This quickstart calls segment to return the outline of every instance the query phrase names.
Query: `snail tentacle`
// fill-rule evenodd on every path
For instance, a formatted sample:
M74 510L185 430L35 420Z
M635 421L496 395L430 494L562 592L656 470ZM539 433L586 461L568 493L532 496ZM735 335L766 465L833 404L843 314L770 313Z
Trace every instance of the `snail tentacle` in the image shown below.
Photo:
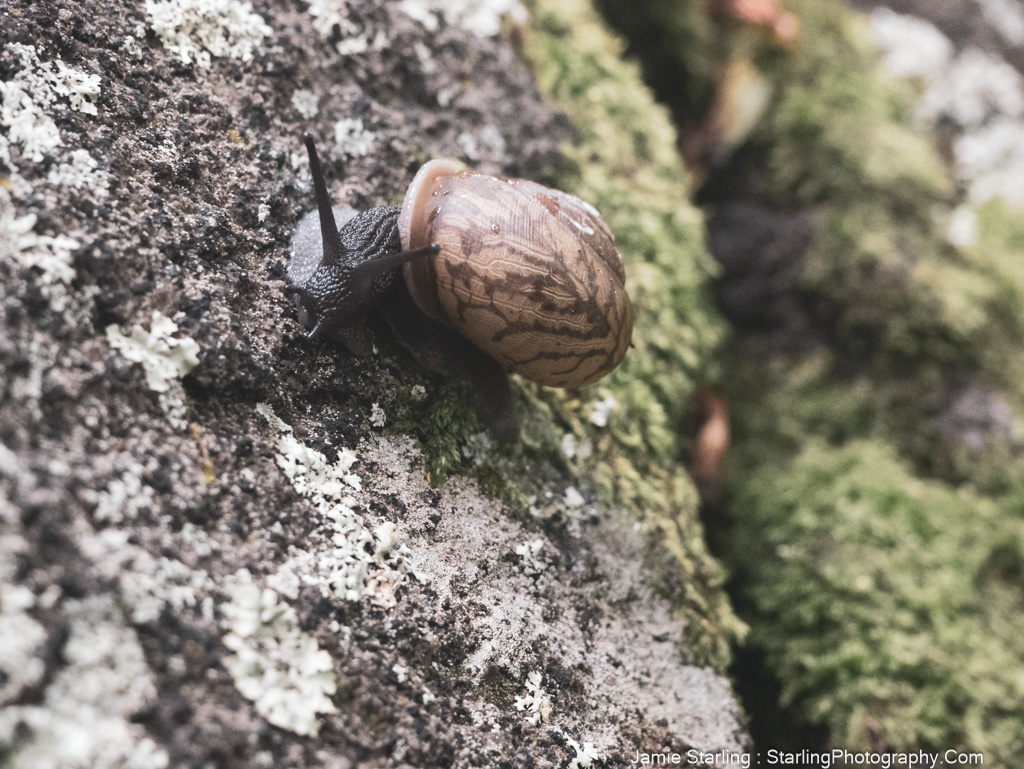
M337 263L342 259L343 249L338 231L334 225L334 216L322 169L312 135L306 132L303 137L307 150L320 220L323 243L323 256L320 264L326 265Z

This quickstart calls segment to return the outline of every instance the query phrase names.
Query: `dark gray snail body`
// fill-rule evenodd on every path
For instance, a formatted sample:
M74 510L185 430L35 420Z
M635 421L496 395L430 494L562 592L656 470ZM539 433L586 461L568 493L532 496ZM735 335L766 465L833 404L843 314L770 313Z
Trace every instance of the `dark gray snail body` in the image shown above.
M314 337L324 334L341 340L353 354L366 354L372 347L365 319L394 285L400 265L405 286L427 324L451 330L505 370L546 385L575 388L596 381L618 365L630 344L634 311L625 290L622 263L607 225L592 206L573 196L524 180L500 179L469 171L453 161L434 159L419 169L401 206L380 207L361 213L332 209L311 137L305 138L319 209L302 220L294 235L288 271L301 322Z

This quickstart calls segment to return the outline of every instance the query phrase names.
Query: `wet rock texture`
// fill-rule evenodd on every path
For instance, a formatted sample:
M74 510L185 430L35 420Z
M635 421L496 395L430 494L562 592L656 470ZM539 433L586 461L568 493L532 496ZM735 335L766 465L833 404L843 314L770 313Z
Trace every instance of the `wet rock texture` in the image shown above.
M488 172L529 177L556 162L559 143L572 139L567 121L542 103L508 36L494 36L486 3L452 5L447 17L423 3L236 2L232 0L86 3L1 0L0 37L0 469L0 762L10 766L385 767L624 765L639 750L740 750L746 741L728 682L708 670L685 665L680 628L645 573L646 541L629 514L583 501L546 520L487 497L462 478L431 489L413 443L378 429L397 381L429 394L439 385L384 341L388 353L353 359L331 343L308 343L283 292L289 235L313 200L299 136L307 129L320 139L336 203L360 208L398 201L420 162L433 155L457 156Z

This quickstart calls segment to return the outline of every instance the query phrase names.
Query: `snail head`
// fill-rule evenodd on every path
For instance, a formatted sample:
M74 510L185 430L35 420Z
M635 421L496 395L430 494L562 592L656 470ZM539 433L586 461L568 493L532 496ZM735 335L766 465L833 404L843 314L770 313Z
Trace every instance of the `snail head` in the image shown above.
M320 224L322 255L316 268L302 284L286 287L286 293L295 297L301 323L309 329L308 338L312 339L324 335L340 339L353 354L366 355L372 350L372 341L365 325L366 317L391 286L395 269L414 258L439 252L436 244L410 251L403 251L397 224L401 206L377 207L356 215L338 230L319 159L311 135L305 134L304 140L309 156Z

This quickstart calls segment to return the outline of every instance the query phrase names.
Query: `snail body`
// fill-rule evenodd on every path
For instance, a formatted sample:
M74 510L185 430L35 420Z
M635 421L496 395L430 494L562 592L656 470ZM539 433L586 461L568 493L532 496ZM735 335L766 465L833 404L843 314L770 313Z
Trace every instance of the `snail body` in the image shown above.
M496 178L473 172L450 160L430 160L416 175L401 206L378 207L361 213L332 209L312 137L305 136L318 208L304 218L295 232L288 271L300 320L312 338L322 335L340 339L353 354L366 354L373 348L365 319L397 282L403 282L414 304L389 313L420 335L429 328L432 339L447 334L458 338L450 343L415 342L409 349L446 362L425 365L444 374L456 359L474 359L460 369L496 367L542 384L570 388L592 383L616 367L630 344L634 311L625 290L622 264L611 233L595 208L575 197L526 180ZM482 377L494 388L496 379L506 379L491 372ZM464 372L462 381L481 379Z

